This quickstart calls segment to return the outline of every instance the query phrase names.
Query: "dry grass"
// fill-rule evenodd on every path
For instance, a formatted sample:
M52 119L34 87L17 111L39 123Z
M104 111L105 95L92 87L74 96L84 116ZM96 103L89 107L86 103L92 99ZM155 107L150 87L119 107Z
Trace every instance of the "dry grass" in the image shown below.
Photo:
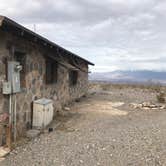
M99 89L105 91L111 91L115 89L119 90L128 89L134 89L138 91L142 90L141 91L143 92L154 93L156 97L156 101L159 103L166 103L166 86L164 86L158 83L159 84L115 84L103 82L93 82L88 85L90 85L89 88L94 90Z
M145 90L151 90L149 91L160 93L161 91L166 92L166 86L161 85L160 83L156 84L117 84L102 82L92 82L89 84L89 88L92 89L95 87L97 88L97 87L99 88L100 86L100 89L107 91L107 90L111 90L113 88L119 89L128 88L132 88L137 89L139 88Z

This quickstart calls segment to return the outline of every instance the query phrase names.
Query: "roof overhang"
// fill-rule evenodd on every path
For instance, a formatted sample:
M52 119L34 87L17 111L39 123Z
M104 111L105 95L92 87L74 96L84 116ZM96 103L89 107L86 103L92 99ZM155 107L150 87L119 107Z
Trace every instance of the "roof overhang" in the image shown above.
M87 71L74 64L70 64L70 63L64 60L54 56L48 55L46 56L53 59L57 62L57 63L66 68L69 70L72 70L79 71L79 70L85 73L91 73Z
M12 20L4 16L0 16L0 27L2 30L12 32L20 36L29 38L33 40L35 42L37 42L41 44L50 48L57 48L62 51L66 53L67 55L77 59L83 60L85 62L90 65L94 65L93 63L73 53L60 46L53 42L47 39L32 31L19 24Z
M62 61L57 61L59 64L66 68L70 70L73 70L78 71L80 69L78 69L74 66L66 62Z

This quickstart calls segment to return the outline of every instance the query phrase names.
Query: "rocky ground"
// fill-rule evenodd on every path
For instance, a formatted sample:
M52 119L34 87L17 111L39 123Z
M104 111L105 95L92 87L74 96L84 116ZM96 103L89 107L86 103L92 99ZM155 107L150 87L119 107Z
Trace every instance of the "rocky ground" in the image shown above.
M41 134L39 137L23 145L18 147L9 154L6 159L0 163L3 166L82 166L145 166L143 165L154 166L166 165L166 109L158 110L160 109L155 110L147 109L149 110L137 109L131 107L130 103L150 102L157 103L156 98L156 93L150 89L145 89L129 87L116 87L104 88L96 87L91 90L89 95L71 106L70 110L66 111L65 116L60 116L53 122L52 127L54 128L53 132Z

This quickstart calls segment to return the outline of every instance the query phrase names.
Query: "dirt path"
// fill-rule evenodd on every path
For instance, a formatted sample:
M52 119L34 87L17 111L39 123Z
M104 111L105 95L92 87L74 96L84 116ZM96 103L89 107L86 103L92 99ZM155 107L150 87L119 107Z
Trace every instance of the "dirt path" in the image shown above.
M136 101L136 98L132 98L129 92L127 97L126 91L122 96L117 89L110 92L99 92L84 99L78 103L74 104L66 116L57 118L57 119L52 126L55 127L58 121L60 125L52 132L40 135L40 137L18 148L9 155L0 165L7 166L82 166L115 166L133 166L150 165L148 166L166 165L166 110L158 111L134 111L129 108L129 104L132 100ZM151 94L149 94L150 100L151 98Z

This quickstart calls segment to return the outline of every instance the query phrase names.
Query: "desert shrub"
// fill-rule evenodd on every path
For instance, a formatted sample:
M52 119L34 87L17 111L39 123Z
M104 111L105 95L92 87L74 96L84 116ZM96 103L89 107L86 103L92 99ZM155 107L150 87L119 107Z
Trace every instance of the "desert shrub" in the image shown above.
M109 91L111 88L111 84L102 84L101 88L102 86L102 90L107 91Z
M148 86L154 91L158 93L160 93L162 89L162 85L159 83L155 83L157 84L152 84Z
M157 97L157 101L160 103L165 103L166 101L165 97L165 93L163 92L158 92L160 93L156 95L158 96L155 97Z

